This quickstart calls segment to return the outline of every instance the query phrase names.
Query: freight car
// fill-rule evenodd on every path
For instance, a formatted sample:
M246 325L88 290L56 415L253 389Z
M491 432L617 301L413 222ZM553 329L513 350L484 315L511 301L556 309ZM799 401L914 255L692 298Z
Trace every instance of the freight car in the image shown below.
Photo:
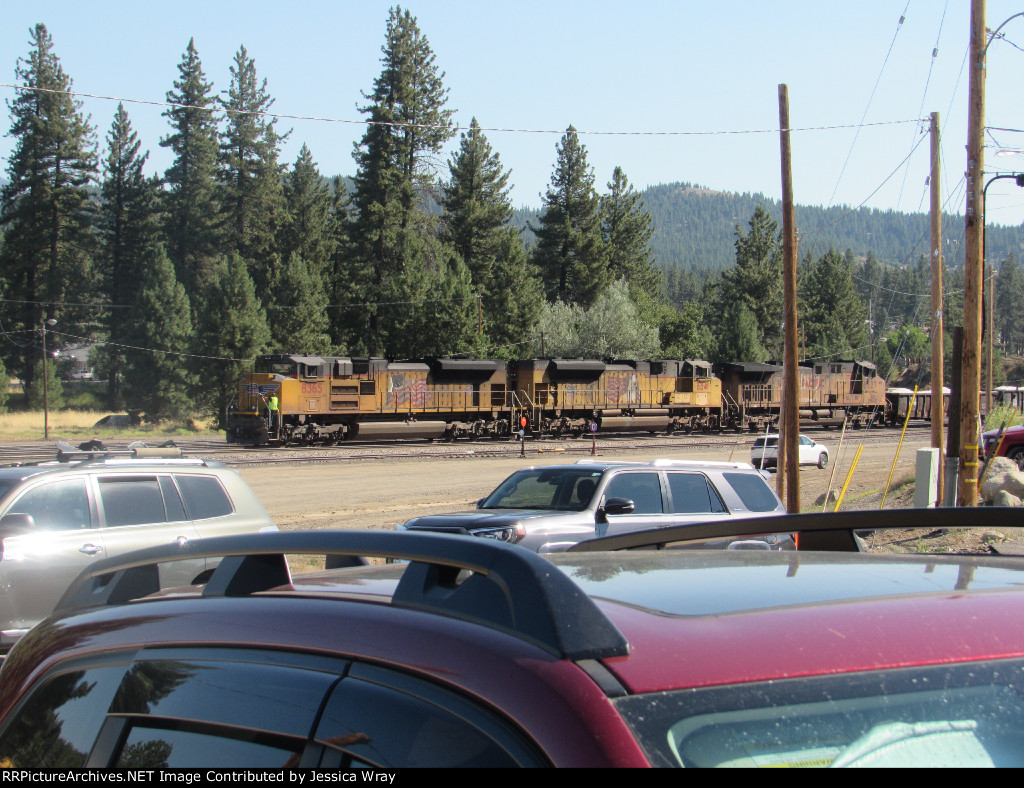
M778 423L783 367L763 364L726 363L717 370L703 360L601 360L546 358L511 361L453 358L394 361L381 358L330 357L278 354L258 358L253 373L244 376L228 412L228 442L251 444L328 443L354 439L417 439L508 438L523 429L532 437L588 434L592 432L709 432L724 429L753 430ZM870 425L885 408L885 386L868 362L840 362L801 368L800 417L828 424L850 419L856 426ZM272 420L269 408L270 397L277 397L278 409Z

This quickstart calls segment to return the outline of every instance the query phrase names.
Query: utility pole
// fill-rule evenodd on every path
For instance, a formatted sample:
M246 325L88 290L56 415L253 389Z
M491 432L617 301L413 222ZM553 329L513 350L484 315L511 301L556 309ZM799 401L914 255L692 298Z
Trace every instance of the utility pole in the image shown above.
M944 376L943 317L942 306L943 286L942 281L943 271L941 213L940 152L939 113L933 112L930 117L931 164L930 169L931 258L931 304L932 308L931 341L931 446L941 451L943 447L944 397L943 390ZM943 463L939 462L937 500L943 501Z
M979 442L978 423L980 406L981 300L983 281L982 240L984 149L985 50L986 46L985 0L971 0L971 29L969 63L969 105L966 184L967 196L965 223L965 273L963 365L961 380L961 405L959 415L960 447L960 469L958 487L958 499L962 506L976 506L978 499Z
M984 278L988 280L986 290L987 296L985 336L986 358L986 406L985 411L986 415L992 412L992 392L994 380L993 367L994 353L993 349L994 325L994 287L995 281L994 266L990 266L991 276L987 275L983 251L982 266ZM984 226L982 227L983 239L982 249L984 250Z
M778 451L778 473L783 473L782 466L784 459L786 479L786 508L789 513L800 513L799 453L798 449L799 429L798 399L799 393L797 299L797 251L791 157L788 86L780 83L778 90L779 96L783 213L784 327L784 351L782 419Z

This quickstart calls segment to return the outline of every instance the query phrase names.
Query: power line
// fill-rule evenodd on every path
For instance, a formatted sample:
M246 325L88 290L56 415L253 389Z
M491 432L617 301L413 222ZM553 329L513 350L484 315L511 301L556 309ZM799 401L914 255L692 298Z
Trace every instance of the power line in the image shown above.
M910 3L908 0L907 4L902 15L900 17L890 45L869 98L861 119L861 124L863 124L868 112L894 47L895 43L906 17L906 13ZM832 195L826 208L831 206L851 157L854 148L859 137L859 125L858 131L855 135L849 151L845 160Z
M358 120L315 116L309 116L261 111L245 111L231 109L232 114L257 116L285 120L297 120L371 126L388 126L398 128L451 128L455 133L466 131L469 127L389 121ZM576 134L598 136L707 136L761 134L779 134L779 128L761 129L711 130L701 131L658 131L648 130L630 131L576 130ZM214 107L119 97L6 83L0 83L0 86L28 92L32 91L53 93L79 98L89 98L162 107L203 110L211 112L219 111ZM789 131L796 132L825 131L921 123L926 118L911 118L898 120L853 124L842 124L793 128ZM479 131L514 133L563 135L566 129L539 129L504 127L478 127Z

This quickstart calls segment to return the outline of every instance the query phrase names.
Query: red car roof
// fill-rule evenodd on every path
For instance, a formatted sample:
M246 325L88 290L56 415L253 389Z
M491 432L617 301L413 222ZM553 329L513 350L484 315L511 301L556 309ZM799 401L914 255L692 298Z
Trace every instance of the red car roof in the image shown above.
M636 693L834 673L1024 655L1024 630L1014 624L1024 612L1024 565L1011 561L998 565L970 558L947 559L934 557L722 552L677 559L665 558L665 553L619 553L624 569L604 578L585 578L586 564L562 567L591 594L630 643L630 655L604 660L625 686Z

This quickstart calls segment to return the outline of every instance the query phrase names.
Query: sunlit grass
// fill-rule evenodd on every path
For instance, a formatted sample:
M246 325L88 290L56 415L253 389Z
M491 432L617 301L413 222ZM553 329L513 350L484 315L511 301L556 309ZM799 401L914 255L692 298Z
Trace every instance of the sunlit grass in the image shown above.
M988 414L985 419L985 430L999 429L1006 421L1006 427L1024 424L1024 414L1018 409L1006 406L994 406L991 413Z
M94 438L115 440L124 439L162 439L180 436L203 439L213 439L223 437L223 433L215 430L210 419L196 419L189 425L179 423L120 428L93 426L109 413L105 411L63 410L49 412L47 419L50 440L61 438L72 440ZM23 440L42 440L44 436L44 412L40 411L17 411L0 414L0 441Z

